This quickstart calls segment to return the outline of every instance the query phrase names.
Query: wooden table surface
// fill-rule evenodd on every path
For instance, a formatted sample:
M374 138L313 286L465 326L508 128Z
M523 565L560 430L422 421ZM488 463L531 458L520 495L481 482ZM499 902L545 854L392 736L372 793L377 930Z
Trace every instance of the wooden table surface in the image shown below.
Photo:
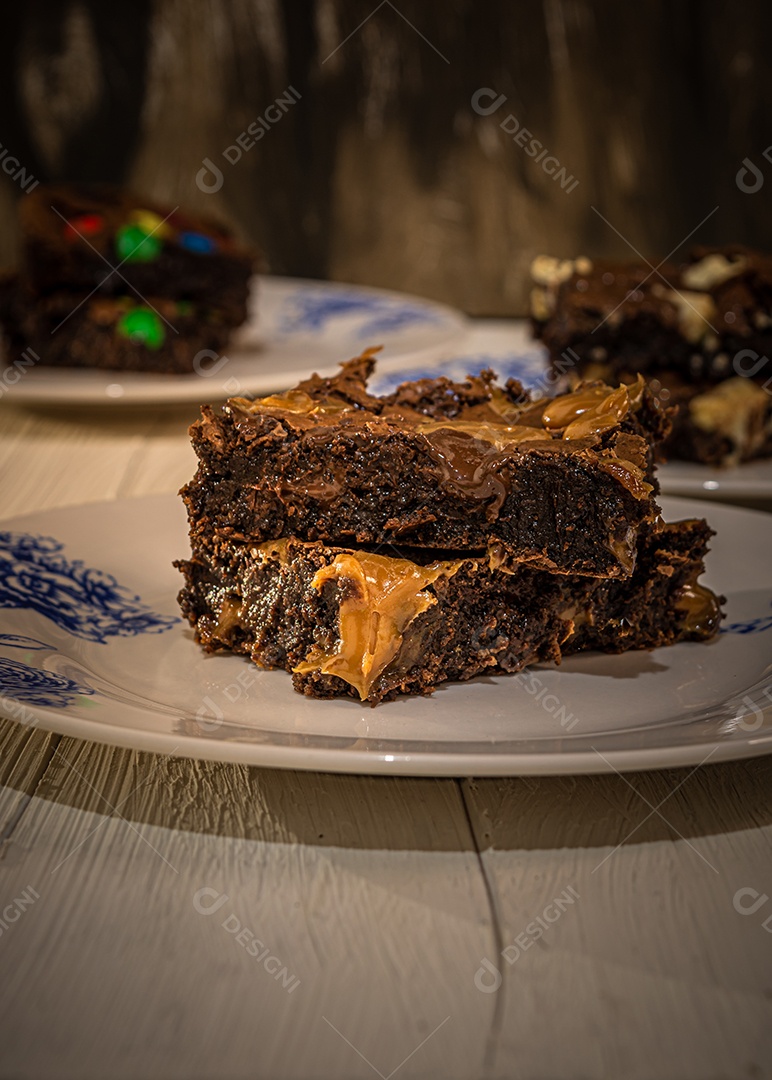
M755 1078L772 1075L772 758L644 774L565 778L432 780L297 773L162 757L73 740L0 720L0 1078L49 1078L230 1080L234 1078L501 1077L532 1078ZM28 411L0 402L0 485L2 518L66 504L174 491L193 473L193 457L185 435L192 408Z

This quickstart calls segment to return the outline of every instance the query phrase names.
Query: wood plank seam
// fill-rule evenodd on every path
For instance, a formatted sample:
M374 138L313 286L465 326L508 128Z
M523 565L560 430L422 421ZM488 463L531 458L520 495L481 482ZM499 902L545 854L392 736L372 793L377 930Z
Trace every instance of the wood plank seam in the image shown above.
M6 852L12 841L13 834L36 793L47 772L63 737L59 735L52 735L44 757L32 779L32 790L22 795L19 805L13 813L0 834L0 862L4 857Z
M504 939L493 887L487 872L470 808L467 800L466 785L472 781L468 779L456 779L461 802L468 825L483 883L489 912L496 956L502 955L504 948ZM491 1076L497 1055L497 1049L504 1018L503 982L496 995L489 1031L486 1040L481 1077Z

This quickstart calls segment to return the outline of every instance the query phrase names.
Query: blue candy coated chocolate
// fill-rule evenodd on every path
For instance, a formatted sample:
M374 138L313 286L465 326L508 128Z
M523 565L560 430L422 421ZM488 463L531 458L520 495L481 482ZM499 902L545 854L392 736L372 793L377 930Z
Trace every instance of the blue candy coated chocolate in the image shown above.
M178 242L184 249L197 254L209 254L216 250L216 243L210 236L195 232L181 232L178 237Z

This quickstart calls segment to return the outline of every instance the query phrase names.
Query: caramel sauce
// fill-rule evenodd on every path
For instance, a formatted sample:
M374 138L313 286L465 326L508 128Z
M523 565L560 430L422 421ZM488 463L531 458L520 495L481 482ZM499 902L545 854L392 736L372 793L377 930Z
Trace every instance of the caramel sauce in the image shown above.
M416 425L416 430L422 434L431 434L442 429L448 429L453 432L459 432L493 445L496 449L501 450L533 440L544 440L546 434L543 429L530 426L509 425L492 422L480 422L456 420L428 421Z
M311 584L317 591L328 581L343 583L339 612L339 638L335 652L324 653L315 647L304 661L292 670L299 673L315 671L340 677L356 688L362 701L367 698L373 684L399 652L404 632L417 616L437 602L436 597L423 590L442 576L451 577L464 562L435 562L425 567L406 559L382 556L359 551L338 554L333 562L317 571Z
M714 635L718 628L721 617L721 613L719 601L715 594L708 588L698 583L692 583L683 587L678 600L675 605L677 610L684 612L684 618L682 624L682 630L697 637L708 638Z
M222 602L213 635L219 638L224 638L238 625L241 612L241 600L230 597L225 597Z
M562 438L567 441L598 435L617 426L631 408L631 390L639 391L639 386L628 389L623 385L614 390L605 385L584 388L551 400L543 410L540 419L543 426L523 425L516 422L527 409L510 401L500 386L491 388L488 408L494 418L482 420L447 419L437 420L423 419L420 413L398 412L387 417L424 434L430 434L442 428L449 428L488 442L501 449L549 436L553 437L562 429ZM366 419L362 410L342 399L328 398L321 401L296 388L282 393L252 400L241 397L231 398L228 404L248 416L272 410L298 417L342 419L344 414L353 415L359 420ZM534 411L530 403L527 408Z
M564 429L562 438L567 440L598 434L616 427L630 410L630 401L627 387L621 386L611 392L607 386L596 386L583 388L552 400L545 408L542 414L542 422L548 430Z
M599 469L619 482L637 499L644 499L652 490L652 485L644 480L644 472L634 463L621 459L601 457L598 463Z
M267 410L277 410L287 413L306 416L318 416L337 415L349 411L354 411L347 401L330 399L323 402L317 401L304 391L297 389L292 389L285 392L253 400L241 397L231 398L229 403L245 413L252 414Z

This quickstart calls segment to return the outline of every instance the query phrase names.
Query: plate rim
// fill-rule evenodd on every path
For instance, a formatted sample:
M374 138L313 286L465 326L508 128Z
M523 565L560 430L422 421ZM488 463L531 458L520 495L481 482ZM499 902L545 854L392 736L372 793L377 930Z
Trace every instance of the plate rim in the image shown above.
M98 385L85 396L79 392L79 385L89 386L89 376L110 376L110 369L67 368L56 366L51 369L57 378L73 376L71 384L61 391L54 392L24 379L7 388L2 397L12 404L27 407L66 408L75 406L90 409L104 406L130 409L149 406L166 407L181 404L193 404L208 400L205 385L197 375L194 382L191 374L176 376L159 373L113 371L115 383L128 376L132 382L137 375L141 380L141 387L149 386L144 380L159 380L157 387L162 391L157 400L142 391L113 397ZM347 282L258 273L250 279L258 296L267 286L313 288L332 291L350 290L376 296L397 298L403 301L433 309L443 314L448 324L449 337L444 341L401 352L393 357L381 357L378 362L381 371L398 371L402 367L440 357L444 350L455 348L468 332L470 319L463 311L444 301L385 287ZM349 358L342 347L340 359L329 364L325 362L290 371L286 377L290 383L308 377L315 368L331 373L336 366ZM227 390L208 395L214 401L223 401L229 396ZM280 370L273 390L284 388L285 376ZM237 355L241 348L237 340L228 347ZM244 393L263 393L245 386ZM169 393L176 388L182 389L182 394ZM451 336L451 322L455 328ZM191 393L198 386L199 393Z
M72 717L68 725L60 722L66 713L24 704L37 722L33 723L6 716L21 726L36 728L96 743L190 760L207 760L254 767L334 774L381 775L434 778L599 775L692 767L697 768L707 764L758 757L772 752L772 736L722 741L704 741L663 749L605 750L602 757L593 751L553 754L492 754L386 753L378 751L286 748L275 744L215 740L107 726L95 721ZM0 697L0 709L7 710L6 699ZM234 748L242 748L243 754L233 754ZM179 752L183 739L187 752ZM660 758L663 753L667 753L667 762ZM260 754L251 753L258 746Z
M557 751L530 753L391 752L380 750L290 747L275 743L233 739L213 740L199 736L117 726L69 714L65 711L30 704L0 695L0 712L18 724L102 744L196 760L212 760L258 767L347 774L437 777L593 775L700 766L708 763L745 759L772 753L772 734L748 733L721 740L707 738L673 746L607 750ZM178 497L169 492L118 499L102 499L48 508L0 520L0 530L17 531L25 522L63 513L122 505L158 503L172 507ZM683 497L662 496L664 516L671 518L684 512L699 516L721 513L742 519L763 522L772 530L772 515L763 511ZM133 703L121 707L146 715L156 715ZM764 714L772 713L772 706L763 707Z

